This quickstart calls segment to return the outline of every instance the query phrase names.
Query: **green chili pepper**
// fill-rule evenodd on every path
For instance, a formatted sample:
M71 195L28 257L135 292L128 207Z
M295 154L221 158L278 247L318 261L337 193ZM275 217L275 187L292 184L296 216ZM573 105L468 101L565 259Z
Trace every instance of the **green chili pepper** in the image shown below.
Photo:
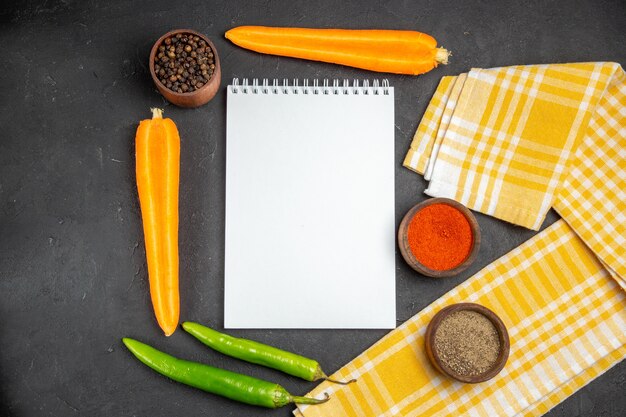
M251 340L233 337L193 322L184 322L182 325L185 330L207 346L226 355L253 363L272 368L309 381L323 379L343 385L356 381L355 379L345 382L338 381L330 379L323 371L317 361L289 352Z
M318 404L328 401L328 395L323 399L318 399L306 397L292 396L280 385L248 376L209 366L176 358L140 342L129 338L123 338L122 341L137 359L157 372L174 380L199 389L244 403L271 408L278 408L290 403L305 404Z

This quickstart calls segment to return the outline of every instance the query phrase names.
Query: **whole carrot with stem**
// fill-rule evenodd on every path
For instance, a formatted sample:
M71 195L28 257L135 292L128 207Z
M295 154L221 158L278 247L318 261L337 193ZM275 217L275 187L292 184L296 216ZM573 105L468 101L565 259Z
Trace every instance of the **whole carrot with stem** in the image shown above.
M171 335L177 328L179 317L179 292L178 225L178 205L180 158L180 139L175 123L170 119L163 119L162 110L154 108L152 119L141 121L136 133L136 178L142 216L151 298L155 314L159 325L167 336Z
M437 42L432 36L415 31L401 30L367 30L294 28L253 26L240 26L227 31L224 36L238 46L261 53L306 59L344 65L373 71L415 75L426 73L439 65L448 63L449 51L443 48L437 48Z

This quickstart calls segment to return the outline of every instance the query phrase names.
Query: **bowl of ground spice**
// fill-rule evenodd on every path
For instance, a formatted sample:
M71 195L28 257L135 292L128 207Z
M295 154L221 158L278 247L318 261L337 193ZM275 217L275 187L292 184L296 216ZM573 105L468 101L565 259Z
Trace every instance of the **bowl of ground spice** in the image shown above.
M217 52L212 42L205 36L198 32L188 29L178 29L167 33L158 39L151 50L149 66L152 78L159 92L170 102L181 107L196 107L205 104L213 98L219 89L221 78L221 69Z
M431 277L447 277L456 275L470 266L477 256L480 244L480 228L473 214L463 205L453 200L445 198L432 198L416 205L409 210L401 222L398 233L398 242L400 251L404 259L413 269L422 274Z
M472 303L459 303L444 308L435 315L427 328L425 339L426 351L433 365L442 373L461 382L470 383L477 383L486 381L494 377L503 369L509 356L510 344L508 333L506 327L500 318L492 311L481 305Z

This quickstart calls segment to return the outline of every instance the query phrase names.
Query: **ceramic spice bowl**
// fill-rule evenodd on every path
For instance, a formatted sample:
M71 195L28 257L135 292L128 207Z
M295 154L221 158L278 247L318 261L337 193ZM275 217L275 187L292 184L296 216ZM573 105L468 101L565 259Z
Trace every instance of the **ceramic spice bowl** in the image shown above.
M161 94L171 103L181 107L193 108L205 104L215 96L219 88L221 81L221 66L217 51L212 42L204 35L198 32L188 29L178 29L169 32L160 37L155 43L151 51L149 63L150 72L154 83ZM175 37L178 34L183 34L196 36L205 41L213 54L213 59L215 67L209 81L200 88L194 91L180 93L172 90L162 83L155 71L155 57L159 52L159 48L167 38Z
M477 383L486 381L497 375L504 367L508 359L510 348L510 341L506 327L500 318L492 311L481 305L472 303L460 303L448 306L439 311L432 319L427 328L425 336L425 345L428 357L434 366L442 373L458 381L466 383Z
M470 266L477 257L481 239L480 228L476 219L469 209L454 200L443 198L431 198L412 207L402 219L398 232L398 243L401 254L407 263L416 271L424 275L437 278L453 276L458 274ZM422 254L416 253L411 247L412 242L422 248L436 258L435 261L444 260L453 263L447 266L441 267L429 266L419 260ZM417 213L429 214L422 223L415 223L414 218L421 221ZM458 226L463 226L458 230L450 230L454 220ZM442 218L431 215L431 212L441 211L437 214ZM457 258L449 259L450 255ZM438 265L442 265L440 261Z

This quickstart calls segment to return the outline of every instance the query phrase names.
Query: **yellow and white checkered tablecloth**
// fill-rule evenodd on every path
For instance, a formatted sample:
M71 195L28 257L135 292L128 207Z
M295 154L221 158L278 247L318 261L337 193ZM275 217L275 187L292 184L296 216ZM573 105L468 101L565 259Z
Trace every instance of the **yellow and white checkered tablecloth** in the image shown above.
M293 414L306 417L377 416L539 416L626 357L626 244L626 75L617 63L582 63L473 70L461 76L443 78L419 126L404 164L429 179L428 195L452 198L471 208L526 227L538 230L551 206L564 218L490 265L391 332L332 376L337 379L358 378L358 382L345 386L321 383L309 395L331 394L331 400L323 405L298 407ZM431 317L444 306L459 302L474 302L487 306L501 317L509 330L512 351L504 370L490 381L474 385L458 383L440 375L429 363L424 346L424 334Z
M358 378L357 382L346 386L324 382L308 394L321 398L323 391L331 394L331 401L321 405L299 407L293 414L306 417L377 416L540 416L626 356L626 295L594 255L562 219L552 226L484 269L391 332L332 376L337 379ZM466 384L455 382L441 375L431 365L424 349L424 336L427 325L436 312L448 304L473 301L496 311L508 328L511 344L510 357L502 372L492 380L478 384Z
M472 209L538 231L550 207L554 207L596 254L622 286L626 287L626 91L626 75L620 65L615 63L579 63L512 67L488 69L474 69L457 77L443 77L417 130L403 165L422 174L430 181L426 193L432 196L453 198Z
M620 68L611 79L590 120L586 135L572 156L563 183L559 188L553 207L572 227L599 258L626 291L626 75Z

